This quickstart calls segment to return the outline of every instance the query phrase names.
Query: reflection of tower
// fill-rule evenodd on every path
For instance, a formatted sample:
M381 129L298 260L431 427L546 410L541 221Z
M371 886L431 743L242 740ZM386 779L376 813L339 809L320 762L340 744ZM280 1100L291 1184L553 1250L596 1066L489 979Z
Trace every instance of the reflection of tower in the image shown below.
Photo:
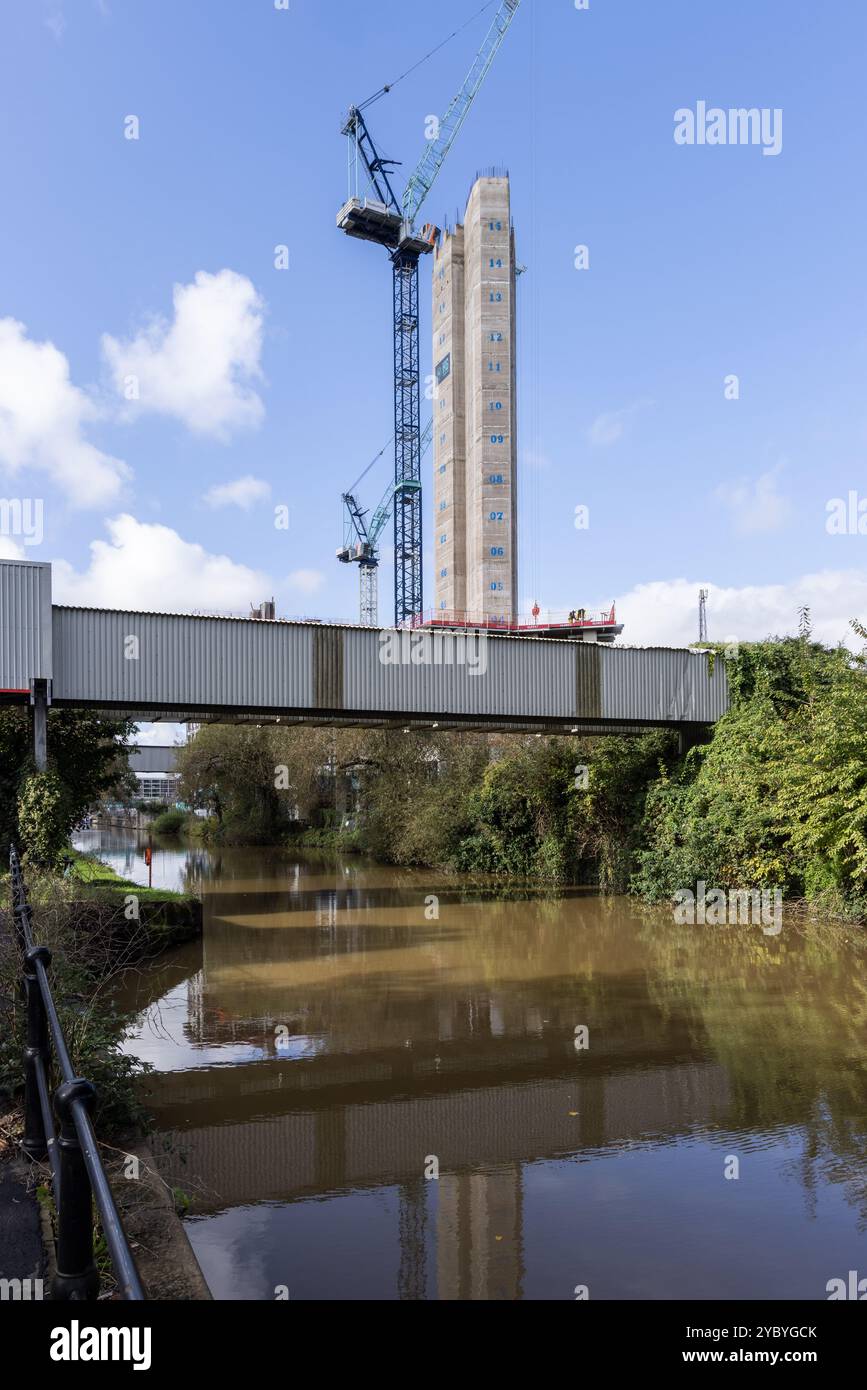
M315 904L315 918L317 927L326 929L326 939L331 943L335 942L338 914L338 899L336 890L323 890L316 893Z
M521 1168L515 1165L488 1173L441 1175L438 1184L437 1251L438 1296L440 1300L515 1301L522 1297L523 1268Z
M187 986L187 1017L190 1036L198 1043L204 1042L204 970L199 970L188 979Z
M425 1255L427 1181L415 1180L404 1184L400 1187L399 1233L400 1262L398 1277L398 1296L400 1300L424 1300L426 1296L426 1260Z

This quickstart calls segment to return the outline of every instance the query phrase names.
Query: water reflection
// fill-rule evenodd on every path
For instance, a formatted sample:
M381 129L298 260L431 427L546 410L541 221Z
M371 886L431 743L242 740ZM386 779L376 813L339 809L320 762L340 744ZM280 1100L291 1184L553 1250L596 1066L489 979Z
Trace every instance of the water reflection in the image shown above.
M577 1284L589 1285L592 1298L823 1298L828 1278L867 1265L864 1029L867 1018L863 942L837 928L767 938L754 928L676 928L669 915L577 894L504 901L492 890L460 891L452 879L349 862L336 866L256 851L176 852L185 883L200 883L206 905L204 938L127 981L123 1003L143 1013L130 1049L156 1065L151 1098L168 1180L194 1198L188 1229L216 1297L271 1298L281 1284L296 1298L570 1299ZM577 1026L589 1028L590 1048L576 1052ZM723 1176L731 1156L741 1163L737 1181Z

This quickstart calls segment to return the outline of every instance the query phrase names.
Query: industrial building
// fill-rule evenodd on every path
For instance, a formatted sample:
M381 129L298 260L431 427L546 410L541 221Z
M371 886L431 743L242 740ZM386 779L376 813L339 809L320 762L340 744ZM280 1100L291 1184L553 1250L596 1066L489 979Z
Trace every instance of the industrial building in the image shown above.
M172 804L178 799L180 778L177 769L177 748L169 745L137 745L130 745L128 756L129 767L136 779L137 786L134 800Z
M434 536L435 612L478 622L496 618L510 623L517 610L516 258L508 176L478 177L469 196L464 223L444 232L435 254L432 315L435 374L434 413Z

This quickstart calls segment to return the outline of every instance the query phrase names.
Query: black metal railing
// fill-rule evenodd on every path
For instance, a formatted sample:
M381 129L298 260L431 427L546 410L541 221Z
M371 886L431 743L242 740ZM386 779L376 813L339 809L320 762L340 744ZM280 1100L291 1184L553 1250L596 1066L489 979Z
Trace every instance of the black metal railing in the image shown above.
M95 1199L120 1295L127 1300L144 1300L145 1295L101 1159L91 1117L97 1093L91 1083L75 1074L47 975L52 956L47 947L33 943L33 915L16 849L10 848L13 925L23 959L23 991L26 1007L26 1044L24 1052L25 1125L22 1149L34 1160L49 1160L57 1218L56 1273L52 1282L52 1298L64 1300L96 1299L99 1291L99 1275L94 1261L92 1204ZM51 1094L52 1069L59 1078L59 1084Z

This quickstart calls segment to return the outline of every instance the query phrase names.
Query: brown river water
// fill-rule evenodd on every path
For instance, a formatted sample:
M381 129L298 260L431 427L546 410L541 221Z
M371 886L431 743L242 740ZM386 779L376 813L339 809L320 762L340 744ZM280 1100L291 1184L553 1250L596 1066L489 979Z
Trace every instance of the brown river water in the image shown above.
M585 1288L591 1299L825 1299L827 1282L867 1266L867 932L831 924L764 934L760 927L679 926L670 912L572 889L547 897L530 888L472 887L442 875L276 851L155 849L153 882L203 894L204 937L124 980L121 1003L138 1015L125 1047L154 1066L146 1085L164 1175L189 1199L185 1228L217 1299L574 1299ZM104 830L80 838L128 877L148 882L141 847L132 835Z

